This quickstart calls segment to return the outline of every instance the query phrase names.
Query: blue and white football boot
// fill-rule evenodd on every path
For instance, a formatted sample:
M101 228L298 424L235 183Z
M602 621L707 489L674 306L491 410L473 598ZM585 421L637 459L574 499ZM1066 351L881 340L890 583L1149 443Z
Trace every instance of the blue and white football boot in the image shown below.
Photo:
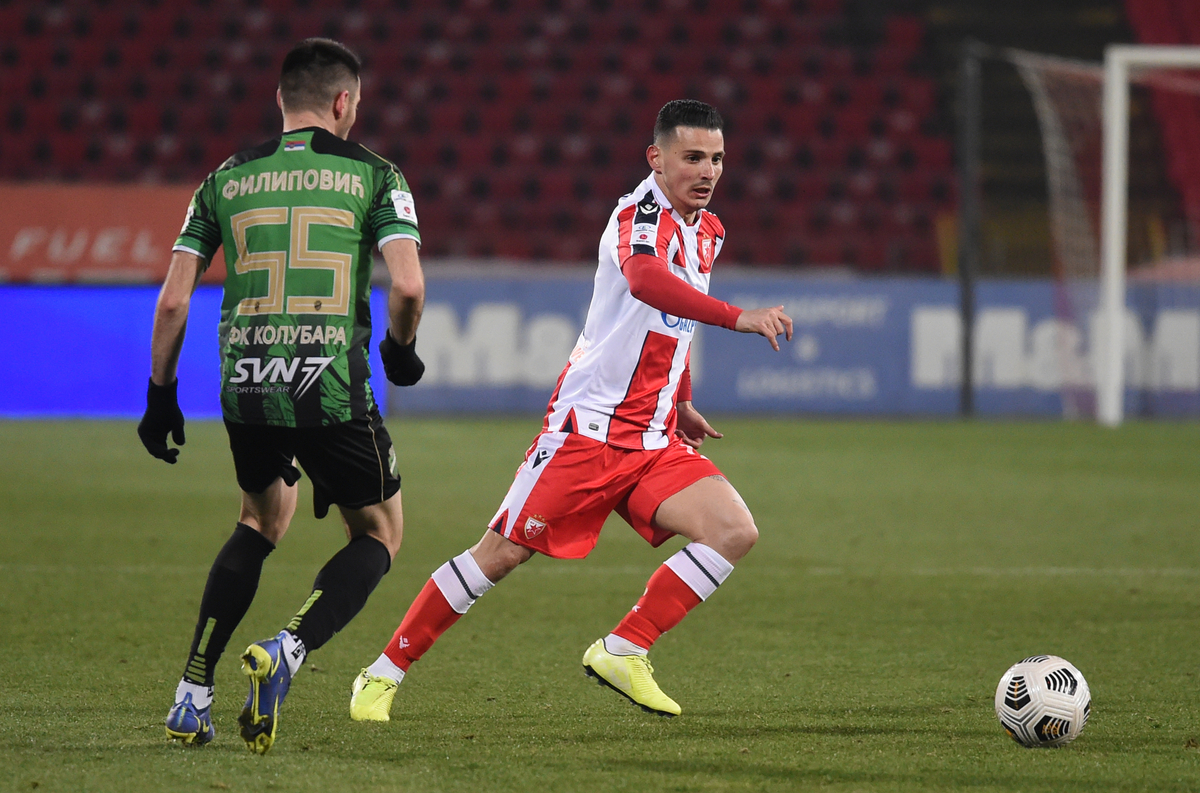
M286 631L282 631L276 637L251 644L242 656L242 671L249 678L250 686L249 694L242 712L238 719L241 728L239 732L250 750L258 754L265 754L273 745L276 734L279 710L289 690L291 675L284 650L283 641Z
M174 704L166 718L166 734L170 739L179 741L188 746L200 746L212 741L215 736L215 730L211 721L211 704L201 710L194 705L191 693L185 695L183 700Z

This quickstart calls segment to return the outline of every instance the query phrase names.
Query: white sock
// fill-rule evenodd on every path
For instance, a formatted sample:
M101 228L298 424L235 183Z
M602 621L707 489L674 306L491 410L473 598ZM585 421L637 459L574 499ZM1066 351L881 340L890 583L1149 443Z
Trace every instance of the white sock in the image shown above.
M465 614L474 602L493 587L494 583L485 576L469 551L466 551L437 568L431 577L452 609L459 614Z
M214 697L214 688L210 686L199 685L181 679L176 689L175 698L176 703L183 701L186 696L190 693L192 703L198 710L202 710L210 706Z
M401 669L388 658L385 654L381 654L377 660L367 668L367 672L372 675L378 677L385 677L393 680L398 684L402 681L405 675L405 671Z
M296 635L289 631L283 631L281 634L281 639L286 660L289 670L290 676L294 677L305 660L307 652L302 641Z
M607 651L614 655L635 655L644 656L648 654L648 650L626 639L611 633L603 639L604 645Z
M733 565L712 548L693 541L663 563L679 576L695 593L702 601L707 599L728 576L734 569Z

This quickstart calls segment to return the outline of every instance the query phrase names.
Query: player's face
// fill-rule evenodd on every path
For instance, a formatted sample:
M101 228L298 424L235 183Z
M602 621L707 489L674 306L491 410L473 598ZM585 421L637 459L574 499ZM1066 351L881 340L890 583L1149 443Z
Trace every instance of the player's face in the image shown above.
M723 135L722 131L691 127L677 127L674 132L648 149L648 159L657 176L658 183L675 209L691 224L698 210L708 205L723 169Z

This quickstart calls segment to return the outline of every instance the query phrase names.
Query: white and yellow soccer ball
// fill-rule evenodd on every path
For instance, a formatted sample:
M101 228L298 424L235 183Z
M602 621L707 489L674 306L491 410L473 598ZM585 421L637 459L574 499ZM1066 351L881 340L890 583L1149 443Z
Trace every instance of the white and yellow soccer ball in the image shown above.
M995 710L1001 725L1014 740L1026 747L1057 747L1069 743L1079 736L1090 716L1091 698L1089 686L1079 670L1060 656L1040 655L1027 658L1015 664L1002 676L995 694Z

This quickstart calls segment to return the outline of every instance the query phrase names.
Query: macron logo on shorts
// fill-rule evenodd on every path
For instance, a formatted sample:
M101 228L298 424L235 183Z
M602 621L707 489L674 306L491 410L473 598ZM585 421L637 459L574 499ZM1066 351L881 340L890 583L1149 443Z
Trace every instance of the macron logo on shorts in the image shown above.
M543 449L538 451L532 464L533 469L539 466L550 456L549 452Z

